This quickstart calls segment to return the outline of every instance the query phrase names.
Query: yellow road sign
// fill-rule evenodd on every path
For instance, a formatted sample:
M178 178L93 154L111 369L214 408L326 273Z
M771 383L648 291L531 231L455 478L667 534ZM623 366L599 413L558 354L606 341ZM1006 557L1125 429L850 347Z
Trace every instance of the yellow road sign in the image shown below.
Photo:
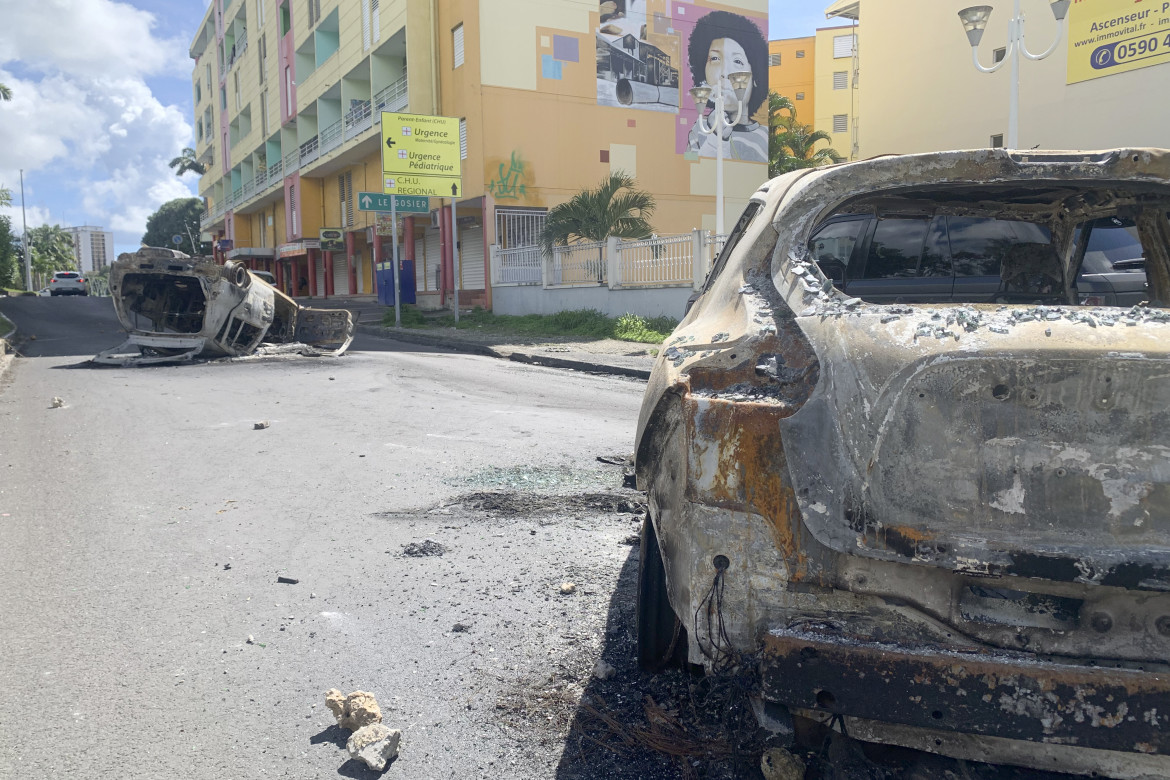
M388 194L409 195L423 195L433 197L456 198L462 195L461 179L450 177L402 175L384 175L384 193Z
M381 116L383 171L385 175L440 176L456 178L461 177L461 166L459 120L455 118L436 116L383 112Z

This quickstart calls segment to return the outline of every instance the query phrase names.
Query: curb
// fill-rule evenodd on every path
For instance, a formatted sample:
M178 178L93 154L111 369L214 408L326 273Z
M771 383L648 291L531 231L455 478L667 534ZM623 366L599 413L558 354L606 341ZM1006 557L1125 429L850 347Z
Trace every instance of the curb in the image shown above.
M650 374L648 370L609 365L604 363L551 357L523 352L503 350L472 342L381 326L357 325L358 332L379 338L448 348L452 350L513 361L533 365L625 377L648 381Z

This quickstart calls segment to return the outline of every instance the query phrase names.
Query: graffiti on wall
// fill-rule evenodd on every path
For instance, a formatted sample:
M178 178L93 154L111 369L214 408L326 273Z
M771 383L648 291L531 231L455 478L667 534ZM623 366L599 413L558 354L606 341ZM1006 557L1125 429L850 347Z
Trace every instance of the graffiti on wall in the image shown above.
M498 201L503 200L522 200L527 198L527 167L514 149L508 163L500 162L494 177L490 178L487 185L488 192Z

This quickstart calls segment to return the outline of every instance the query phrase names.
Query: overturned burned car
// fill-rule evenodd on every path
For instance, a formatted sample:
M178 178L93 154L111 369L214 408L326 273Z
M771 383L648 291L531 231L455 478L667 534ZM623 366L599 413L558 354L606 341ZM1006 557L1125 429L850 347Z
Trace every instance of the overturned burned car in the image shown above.
M209 357L242 356L254 353L261 344L296 345L302 353L339 355L347 349L356 331L351 312L343 309L329 310L306 308L250 272L245 266L229 260L221 266L208 257L191 257L172 249L144 247L133 253L123 253L110 267L109 288L119 320L129 333L125 343L95 355L94 362L124 365L161 362L187 361L197 356Z
M978 760L1117 777L1170 777L1170 392L1170 150L1137 149L1090 152L977 150L888 157L787 174L765 184L750 201L689 313L664 345L646 391L638 428L637 474L649 497L638 589L638 653L644 667L660 667L681 656L709 670L758 668L758 710L772 726L835 721L856 738ZM1094 225L1125 228L1140 246L1148 283L1141 306L1085 306L1076 285Z

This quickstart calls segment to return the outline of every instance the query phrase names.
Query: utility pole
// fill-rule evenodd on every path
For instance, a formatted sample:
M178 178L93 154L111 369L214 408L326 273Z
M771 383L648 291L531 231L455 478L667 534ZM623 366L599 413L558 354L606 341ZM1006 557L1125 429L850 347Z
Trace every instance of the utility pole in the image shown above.
M22 245L24 256L26 279L26 291L33 291L31 272L31 263L25 209L25 201L23 181L23 171L21 168L20 173L21 194L22 216Z

